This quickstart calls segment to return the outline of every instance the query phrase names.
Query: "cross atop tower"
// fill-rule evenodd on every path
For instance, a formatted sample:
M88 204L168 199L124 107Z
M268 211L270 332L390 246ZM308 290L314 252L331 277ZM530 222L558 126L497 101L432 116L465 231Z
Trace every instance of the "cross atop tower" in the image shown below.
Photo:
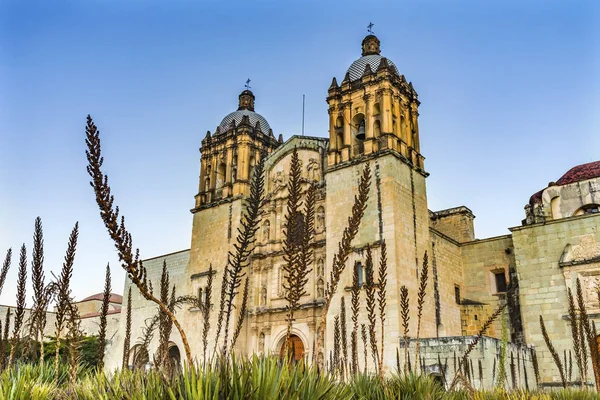
M371 22L370 22L367 27L368 27L368 32L369 34L373 34L372 27L375 25Z
M247 90L251 89L250 88L250 84L251 80L248 78L245 84L246 91Z

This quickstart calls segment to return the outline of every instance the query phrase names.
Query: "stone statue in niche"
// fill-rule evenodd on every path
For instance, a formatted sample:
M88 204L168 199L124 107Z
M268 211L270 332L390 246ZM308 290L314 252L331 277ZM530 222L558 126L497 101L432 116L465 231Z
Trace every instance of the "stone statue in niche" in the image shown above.
M260 297L260 304L264 306L266 305L267 301L267 290L265 285L264 284L261 288Z
M275 191L285 186L285 181L286 181L284 172L282 171L277 171L273 177L272 176L273 190Z
M324 230L325 226L325 213L324 209L321 205L317 210L316 215L316 222L315 226L318 233Z
M582 292L583 291L586 308L591 309L596 309L600 308L599 302L599 298L598 289L600 286L600 275L585 275L581 277Z
M319 259L317 262L317 276L321 277L324 276L324 263L322 259Z
M317 296L318 298L322 298L325 296L324 289L324 284L323 279L319 278L317 284Z
M310 158L307 165L307 172L308 178L313 179L311 180L319 181L320 179L320 166L318 160L314 158Z
M284 286L286 278L285 276L285 272L283 268L284 267L280 267L278 271L278 296L281 298L285 297L285 290Z
M265 335L262 331L259 336L258 347L259 354L260 353L264 353L265 341Z

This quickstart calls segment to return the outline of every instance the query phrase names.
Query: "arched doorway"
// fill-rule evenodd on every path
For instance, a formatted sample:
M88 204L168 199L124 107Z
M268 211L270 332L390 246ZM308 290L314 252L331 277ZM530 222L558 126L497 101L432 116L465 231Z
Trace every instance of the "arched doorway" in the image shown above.
M171 343L168 351L168 355L170 360L174 365L179 366L181 363L181 357L179 349L177 345L173 343Z
M147 350L142 346L138 344L133 347L130 351L130 357L129 364L132 369L136 370L140 369L144 370L149 362L149 355Z
M282 341L280 352L280 358L284 358L284 352L287 346L287 355L290 361L297 362L303 359L305 354L305 348L301 338L296 335L292 334L289 338L286 347L285 342L285 337Z

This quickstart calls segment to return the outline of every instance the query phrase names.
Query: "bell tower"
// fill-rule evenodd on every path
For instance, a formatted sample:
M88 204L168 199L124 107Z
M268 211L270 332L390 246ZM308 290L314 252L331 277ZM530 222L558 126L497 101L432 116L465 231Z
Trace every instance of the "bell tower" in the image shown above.
M380 41L374 34L368 34L362 42L362 56L351 64L341 84L334 77L328 91L330 148L328 154L328 165L333 166L347 162L360 156L387 150L399 153L409 163L422 170L424 158L420 155L418 116L419 99L411 83L409 84L391 60L381 56Z
M326 99L329 106L329 128L330 140L327 158L326 195L326 246L328 255L335 254L357 191L357 180L367 163L370 167L372 177L368 203L357 234L352 243L354 251L346 265L365 264L363 250L369 246L375 260L381 255L382 241L385 241L388 260L388 303L390 324L386 328L385 348L396 348L402 336L400 294L401 285L407 287L410 298L416 298L419 282L418 278L425 252L430 248L429 213L427 205L426 182L427 173L424 169L424 158L420 152L418 116L419 100L416 92L391 60L381 55L380 40L370 31L362 42L362 54L347 70L341 84L333 79ZM434 337L436 332L435 310L432 302L427 302L421 328L422 337ZM326 330L326 350L334 347L334 328L330 323ZM347 270L342 277L344 287L352 284L352 272ZM393 352L384 354L385 365L395 365ZM331 301L338 305L345 293L341 292ZM411 321L411 332L417 330ZM327 269L332 267L329 259Z
M238 108L226 116L217 127L213 135L209 130L201 144L201 166L199 184L199 191L196 197L194 212L200 209L216 204L221 200L249 194L250 183L253 169L263 152L269 153L282 143L282 136L276 139L266 119L261 115L255 112L255 98L247 83L247 88L239 96Z

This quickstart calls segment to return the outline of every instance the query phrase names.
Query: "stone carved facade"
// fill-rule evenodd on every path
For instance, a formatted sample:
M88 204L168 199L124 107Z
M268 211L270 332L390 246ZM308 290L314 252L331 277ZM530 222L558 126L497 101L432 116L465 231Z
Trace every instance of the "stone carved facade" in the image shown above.
M325 348L316 350L313 346L332 261L348 217L362 169L369 162L373 174L368 205L346 266L364 265L365 248L370 245L375 260L379 259L382 239L386 241L388 252L388 290L384 364L387 372L396 367L396 349L403 345L399 298L399 287L406 285L411 299L416 298L418 270L426 250L435 266L429 287L436 292L426 299L421 330L425 370L434 371L456 351L460 351L498 306L508 303L507 324L511 332L512 350L521 357L521 368L530 388L535 386L531 362L532 348L537 352L542 384L554 384L557 377L540 335L538 319L542 313L548 322L549 333L560 353L570 347L565 290L581 277L589 307L599 312L590 316L600 324L600 306L594 296L600 273L600 215L597 211L600 163L587 164L532 197L527 207L524 223L503 236L476 240L472 212L465 206L434 212L427 208L425 159L421 154L417 92L391 61L381 56L379 39L369 34L363 42L363 56L353 63L339 86L335 78L328 91L329 117L329 138L293 136L284 143L281 136L276 140L266 120L254 111L254 96L248 89L240 95L239 108L222 120L217 129L202 141L199 187L194 209L190 249L146 261L150 280L159 279L162 260L166 260L179 294L194 294L206 287L209 264L215 269L214 283L221 280L228 253L233 247L254 164L265 155L265 200L261 225L247 272L250 284L248 313L235 352L280 354L286 328L282 268L282 234L287 202L287 175L293 149L297 148L303 167L304 185L317 185L315 255L306 295L302 299L292 333L302 344L307 357L323 365L333 346L332 322L343 296L348 304L353 269L347 266L332 302L325 331ZM189 336L193 354L201 354L201 316L197 309L181 309L176 312ZM502 329L498 319L487 333L491 338L476 353L472 362L482 361L486 376L491 374L489 361L496 356ZM134 337L139 336L145 320L156 310L134 290ZM109 369L121 365L123 318L106 361ZM410 336L416 331L416 316L411 314ZM172 343L182 348L176 331L172 333ZM219 300L218 283L211 301ZM216 326L216 314L211 313L211 326Z

